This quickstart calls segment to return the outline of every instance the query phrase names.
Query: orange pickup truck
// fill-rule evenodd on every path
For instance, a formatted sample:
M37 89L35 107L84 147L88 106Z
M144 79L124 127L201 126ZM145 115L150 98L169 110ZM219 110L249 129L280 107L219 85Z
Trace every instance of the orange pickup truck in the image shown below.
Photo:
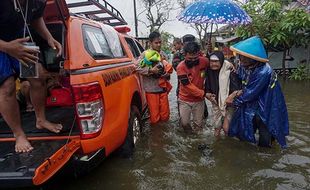
M75 173L79 173L83 170L88 170L95 166L107 156L117 150L125 156L130 156L133 152L136 141L139 137L142 127L141 119L147 108L139 77L135 72L134 62L143 50L142 46L133 38L123 33L123 28L112 29L112 27L78 15L70 14L65 0L48 0L45 11L44 18L48 28L56 39L62 43L64 51L61 59L56 59L53 52L39 36L34 34L37 44L40 48L42 63L49 72L60 79L61 87L51 89L50 94L47 98L49 105L46 110L47 120L63 124L63 131L58 134L36 129L34 112L22 112L22 126L35 149L31 152L19 154L14 153L14 138L5 121L0 117L0 187L11 187L35 185L41 185L53 176L65 165L69 162L74 162ZM64 98L67 103L62 105Z

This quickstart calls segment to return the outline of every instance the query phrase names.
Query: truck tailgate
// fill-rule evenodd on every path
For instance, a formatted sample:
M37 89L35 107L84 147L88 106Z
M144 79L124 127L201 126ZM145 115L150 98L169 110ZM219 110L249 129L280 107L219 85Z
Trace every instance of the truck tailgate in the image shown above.
M31 141L32 146L35 147L33 151L29 153L21 153L19 154L14 152L14 148L15 142L0 142L0 188L7 187L17 187L24 186L39 185L43 183L53 176L54 174L66 164L74 153L79 149L80 145L80 141L78 137L70 139L69 141L65 140L43 140Z

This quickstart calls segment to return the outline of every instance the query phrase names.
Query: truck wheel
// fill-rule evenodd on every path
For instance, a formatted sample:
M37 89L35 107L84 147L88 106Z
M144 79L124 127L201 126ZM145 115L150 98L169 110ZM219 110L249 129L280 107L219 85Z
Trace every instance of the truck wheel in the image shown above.
M127 134L124 142L122 146L120 147L119 152L120 156L127 158L131 157L133 154L135 145L138 140L141 136L141 126L142 122L141 121L141 117L140 113L138 109L134 104L132 107L131 105L130 117L129 117Z

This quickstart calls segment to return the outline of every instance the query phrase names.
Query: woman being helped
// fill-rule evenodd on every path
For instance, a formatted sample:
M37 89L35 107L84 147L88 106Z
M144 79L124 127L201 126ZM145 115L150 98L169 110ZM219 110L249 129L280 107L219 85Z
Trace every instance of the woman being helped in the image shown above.
M224 59L224 54L220 51L215 51L210 54L210 65L206 71L206 78L205 85L206 97L212 104L213 115L212 116L212 124L215 128L214 136L219 136L222 128L227 136L229 127L229 123L233 112L233 107L227 107L225 103L226 98L230 95L237 96L241 94L241 91L237 91L238 87L234 84L230 84L230 78L232 71L234 67L231 63Z

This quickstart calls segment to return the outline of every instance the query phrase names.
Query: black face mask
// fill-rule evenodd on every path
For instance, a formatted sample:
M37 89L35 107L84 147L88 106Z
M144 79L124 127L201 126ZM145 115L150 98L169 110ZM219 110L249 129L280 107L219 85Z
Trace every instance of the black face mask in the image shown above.
M199 59L197 59L193 61L185 60L185 63L188 68L191 68L199 64Z

